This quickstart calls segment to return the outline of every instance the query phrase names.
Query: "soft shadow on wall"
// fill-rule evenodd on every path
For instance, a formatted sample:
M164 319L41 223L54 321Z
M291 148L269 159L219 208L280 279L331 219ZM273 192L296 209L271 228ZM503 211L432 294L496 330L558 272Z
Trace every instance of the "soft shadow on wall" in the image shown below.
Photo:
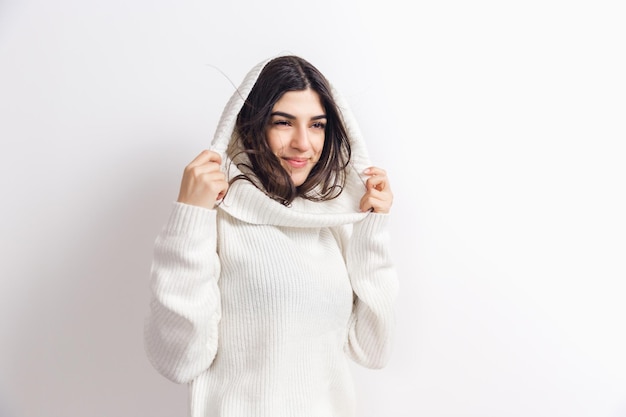
M22 269L25 276L47 277L37 281L37 287L31 289L28 302L16 317L16 332L11 339L11 367L8 371L12 382L8 396L8 412L15 412L15 417L56 415L73 416L138 416L142 415L161 416L179 415L186 407L186 387L173 384L156 373L145 357L142 338L143 322L148 306L148 283L153 241L166 218L175 195L181 169L175 140L155 140L155 147L136 149L115 161L115 170L108 177L90 178L90 189L77 189L76 200L67 203L83 207L74 213L73 223L81 225L66 229L64 236L42 236L41 240L30 243L34 261ZM81 198L97 197L98 201L79 203Z

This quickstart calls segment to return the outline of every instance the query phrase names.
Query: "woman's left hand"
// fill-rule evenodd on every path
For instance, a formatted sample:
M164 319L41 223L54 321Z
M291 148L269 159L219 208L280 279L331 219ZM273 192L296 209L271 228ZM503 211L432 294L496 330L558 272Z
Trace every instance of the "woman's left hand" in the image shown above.
M363 173L368 176L366 183L366 191L360 202L360 211L371 211L375 213L389 213L393 200L393 195L390 187L388 178L385 170L377 167L369 167Z

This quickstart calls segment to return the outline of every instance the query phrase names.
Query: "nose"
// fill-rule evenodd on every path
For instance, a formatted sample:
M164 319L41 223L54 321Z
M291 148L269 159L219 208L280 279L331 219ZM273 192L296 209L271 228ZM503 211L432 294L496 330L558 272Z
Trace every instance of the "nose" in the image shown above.
M293 132L290 143L291 147L299 151L305 151L309 150L310 146L309 134L307 125L297 125Z

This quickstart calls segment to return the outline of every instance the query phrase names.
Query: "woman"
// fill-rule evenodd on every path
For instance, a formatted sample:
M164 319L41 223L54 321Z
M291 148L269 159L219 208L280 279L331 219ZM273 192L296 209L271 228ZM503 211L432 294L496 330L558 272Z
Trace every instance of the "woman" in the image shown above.
M361 135L345 103L320 72L304 59L296 56L279 56L254 66L225 107L210 150L203 151L185 168L179 194L167 223L157 239L152 270L152 299L145 329L145 347L151 363L162 375L178 383L190 383L190 408L192 417L241 417L245 416L290 417L355 416L355 398L347 357L368 368L382 368L389 360L394 320L393 308L398 282L388 250L388 214L393 197L385 171L370 165Z

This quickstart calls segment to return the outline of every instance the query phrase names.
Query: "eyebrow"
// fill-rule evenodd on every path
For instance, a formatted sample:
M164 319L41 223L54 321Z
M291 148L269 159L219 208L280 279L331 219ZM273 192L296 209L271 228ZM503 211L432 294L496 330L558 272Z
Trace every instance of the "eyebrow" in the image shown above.
M273 112L270 116L279 116L284 117L288 119L296 119L296 116L286 113L278 111L277 112ZM325 114L315 116L310 119L310 120L314 120L325 119L327 118Z

